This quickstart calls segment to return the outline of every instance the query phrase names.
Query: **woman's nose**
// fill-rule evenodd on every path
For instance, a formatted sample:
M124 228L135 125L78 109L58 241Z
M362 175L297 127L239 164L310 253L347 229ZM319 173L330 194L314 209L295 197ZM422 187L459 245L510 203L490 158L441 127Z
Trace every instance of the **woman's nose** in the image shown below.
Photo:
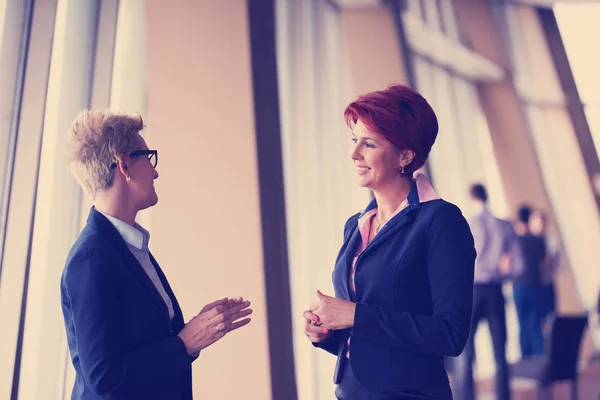
M361 159L361 155L357 145L353 145L352 148L350 155L350 157L354 160L356 160Z

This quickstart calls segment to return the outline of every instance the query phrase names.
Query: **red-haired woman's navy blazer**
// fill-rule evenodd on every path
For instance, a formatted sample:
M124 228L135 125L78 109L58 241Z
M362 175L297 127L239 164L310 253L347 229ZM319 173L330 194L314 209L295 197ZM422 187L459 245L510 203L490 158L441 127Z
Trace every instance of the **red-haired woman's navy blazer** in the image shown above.
M372 392L385 392L402 393L416 398L451 399L452 395L444 365L444 356L456 356L461 353L469 335L471 317L475 252L473 239L468 224L457 207L443 200L436 200L420 203L415 184L408 197L409 206L393 218L369 244L356 261L355 281L357 301L354 327L334 332L324 341L315 345L339 357L333 381L339 383L342 364L349 361L356 380ZM362 213L348 219L344 229L344 242L339 253L333 273L333 281L336 297L351 300L348 279L355 251L361 239L357 222ZM346 358L347 341L350 336L350 359ZM374 199L364 213L377 206Z

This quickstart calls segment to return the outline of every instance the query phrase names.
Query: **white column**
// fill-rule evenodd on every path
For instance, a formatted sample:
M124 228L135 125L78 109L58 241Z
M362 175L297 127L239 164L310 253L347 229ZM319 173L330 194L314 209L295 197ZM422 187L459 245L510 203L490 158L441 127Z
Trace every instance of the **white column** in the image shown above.
M146 12L146 0L120 0L119 7L114 58L114 65L111 89L110 106L111 110L134 114L147 115L146 64L146 21L144 17ZM176 7L176 2L171 6Z
M111 111L117 111L135 115L139 113L144 119L144 123L148 126L147 113L147 86L146 31L146 0L120 0L119 5L115 46L114 53L114 64L110 96L110 107ZM150 221L150 212L142 211L137 218L137 222L151 232ZM148 139L146 133L142 132L143 136ZM171 6L176 7L175 3Z

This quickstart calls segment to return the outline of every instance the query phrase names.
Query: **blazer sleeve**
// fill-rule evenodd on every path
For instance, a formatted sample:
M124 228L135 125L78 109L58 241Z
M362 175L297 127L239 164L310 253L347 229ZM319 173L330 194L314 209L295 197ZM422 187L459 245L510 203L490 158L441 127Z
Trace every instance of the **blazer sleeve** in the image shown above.
M432 216L426 229L426 264L432 301L432 315L425 315L387 309L359 302L356 307L355 322L352 335L373 340L390 346L407 348L413 351L440 356L458 356L462 351L469 336L472 308L475 250L472 236L466 221L457 207L449 203L444 203Z
M318 343L312 343L315 347L323 349L332 354L337 356L341 342L345 340L349 337L349 330L334 330L328 338ZM360 212L350 217L345 223L343 237L346 244L356 224L356 221L361 214ZM345 247L342 246L336 260L336 266L345 251Z
M93 392L100 396L113 393L123 387L135 387L154 380L161 380L166 374L179 373L189 368L192 358L188 355L184 344L178 336L172 336L125 354L120 345L120 332L123 328L119 321L119 296L117 292L117 275L113 270L117 265L102 259L102 255L95 251L87 250L74 255L67 266L62 282L62 293L68 306L65 311L66 319L71 319L84 380Z
M348 330L334 330L326 339L322 341L317 343L313 343L313 346L320 348L336 356L338 355L341 342L348 339L349 334L345 332Z

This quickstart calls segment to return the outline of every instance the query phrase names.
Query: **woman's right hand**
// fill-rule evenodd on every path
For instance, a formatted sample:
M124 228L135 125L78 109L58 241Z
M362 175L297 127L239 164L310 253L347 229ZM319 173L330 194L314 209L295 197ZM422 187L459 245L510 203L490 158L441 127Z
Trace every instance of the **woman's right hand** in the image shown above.
M250 304L250 301L236 300L230 300L225 298L206 305L199 314L190 320L178 335L183 342L187 350L188 354L193 355L197 354L202 350L222 338L225 334L241 327L250 322L249 318L238 320L251 314L252 310L248 308Z
M319 322L319 317L315 314L308 310L305 310L303 314L305 321L304 332L308 339L313 343L317 343L321 342L327 338L331 334L331 330L326 329L321 326Z

